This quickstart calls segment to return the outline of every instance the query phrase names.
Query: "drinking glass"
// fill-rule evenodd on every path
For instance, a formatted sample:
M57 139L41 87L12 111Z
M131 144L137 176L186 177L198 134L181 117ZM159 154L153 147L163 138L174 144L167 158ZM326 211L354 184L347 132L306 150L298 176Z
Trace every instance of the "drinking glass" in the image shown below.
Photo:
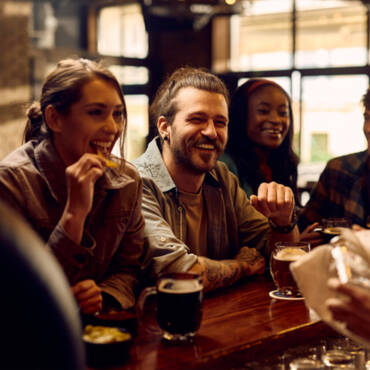
M322 228L322 233L324 237L324 242L327 243L335 236L341 235L340 234L342 229L345 228L350 228L352 224L351 220L349 218L343 217L341 218L323 218L321 222Z
M301 297L301 293L299 291L296 283L290 270L290 264L306 254L310 251L310 244L307 242L277 242L274 249L271 254L270 259L270 272L279 293L284 296L291 297Z
M334 350L329 350L325 352L322 356L322 360L325 365L328 369L351 369L355 370L356 369L355 365L355 361L352 355L348 352L336 349L332 349Z
M321 340L314 345L309 347L307 351L307 357L311 358L315 360L320 360L322 356L323 353L326 352L327 348L327 344L325 340Z
M163 339L172 342L181 342L193 339L201 324L202 312L203 289L202 278L200 275L188 273L174 273L161 275L158 280L155 287L149 287L143 290L138 300L137 308L139 320L149 331L161 334ZM156 320L159 325L154 325L145 319L147 311L145 302L149 296L156 296Z
M289 367L290 370L310 370L325 369L325 365L319 360L306 357L304 358L297 358L290 362Z
M338 340L333 343L333 349L338 349L336 350L344 351L352 356L354 360L356 369L363 369L365 368L366 356L365 349L355 342L349 338L345 337Z

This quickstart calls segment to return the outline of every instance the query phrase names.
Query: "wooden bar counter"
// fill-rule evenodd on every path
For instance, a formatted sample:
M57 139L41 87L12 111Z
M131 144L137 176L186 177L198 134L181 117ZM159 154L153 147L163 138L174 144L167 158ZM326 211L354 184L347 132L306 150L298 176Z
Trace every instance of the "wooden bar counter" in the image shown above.
M203 318L202 323L194 342L190 344L172 345L162 341L159 335L148 333L143 327L139 326L138 333L131 348L130 357L125 363L114 368L127 370L182 369L205 369L210 370L239 368L245 362L266 357L294 346L306 343L328 335L333 335L333 331L322 322L312 318L303 301L286 301L269 298L269 291L274 290L274 286L269 276L265 275L251 278L232 287L206 294L203 305Z

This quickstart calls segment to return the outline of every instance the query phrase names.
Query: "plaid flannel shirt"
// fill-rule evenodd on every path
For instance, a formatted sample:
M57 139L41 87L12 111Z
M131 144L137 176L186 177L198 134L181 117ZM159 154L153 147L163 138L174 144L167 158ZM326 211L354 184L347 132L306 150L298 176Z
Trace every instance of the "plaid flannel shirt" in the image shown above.
M351 154L335 158L328 162L317 183L311 194L309 202L307 203L299 217L298 225L302 232L306 227L316 221L320 222L322 218L333 217L349 217L353 223L365 226L368 213L368 189L370 185L370 176L368 154L367 150L360 152Z

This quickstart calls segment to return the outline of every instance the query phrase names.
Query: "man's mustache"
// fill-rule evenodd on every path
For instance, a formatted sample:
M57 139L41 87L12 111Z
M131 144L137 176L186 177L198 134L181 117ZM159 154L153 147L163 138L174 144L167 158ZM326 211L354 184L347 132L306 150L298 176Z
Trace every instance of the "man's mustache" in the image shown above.
M207 138L203 138L201 139L193 142L192 145L196 146L199 145L203 145L203 144L207 145L211 145L215 146L216 150L218 151L222 151L224 150L223 146L220 141L216 139L215 140L205 139Z

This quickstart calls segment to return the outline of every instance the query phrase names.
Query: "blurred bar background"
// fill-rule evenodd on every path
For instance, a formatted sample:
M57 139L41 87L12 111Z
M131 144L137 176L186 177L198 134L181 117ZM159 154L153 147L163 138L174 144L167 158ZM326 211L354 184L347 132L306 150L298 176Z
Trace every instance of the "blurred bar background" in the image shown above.
M363 122L360 101L369 83L369 45L370 41L369 0L103 0L60 0L10 1L0 0L0 47L2 51L0 59L0 159L21 144L26 108L31 101L38 98L42 81L50 69L58 60L68 57L84 57L105 61L122 83L128 105L128 131L125 157L131 160L139 156L155 133L154 125L148 121L148 107L157 88L165 76L182 64L210 69L222 78L232 92L238 84L251 77L260 76L270 78L281 84L292 97L295 116L295 150L300 155L299 186L304 190L309 189L317 179L327 160L333 157L365 149L366 143L362 131Z

